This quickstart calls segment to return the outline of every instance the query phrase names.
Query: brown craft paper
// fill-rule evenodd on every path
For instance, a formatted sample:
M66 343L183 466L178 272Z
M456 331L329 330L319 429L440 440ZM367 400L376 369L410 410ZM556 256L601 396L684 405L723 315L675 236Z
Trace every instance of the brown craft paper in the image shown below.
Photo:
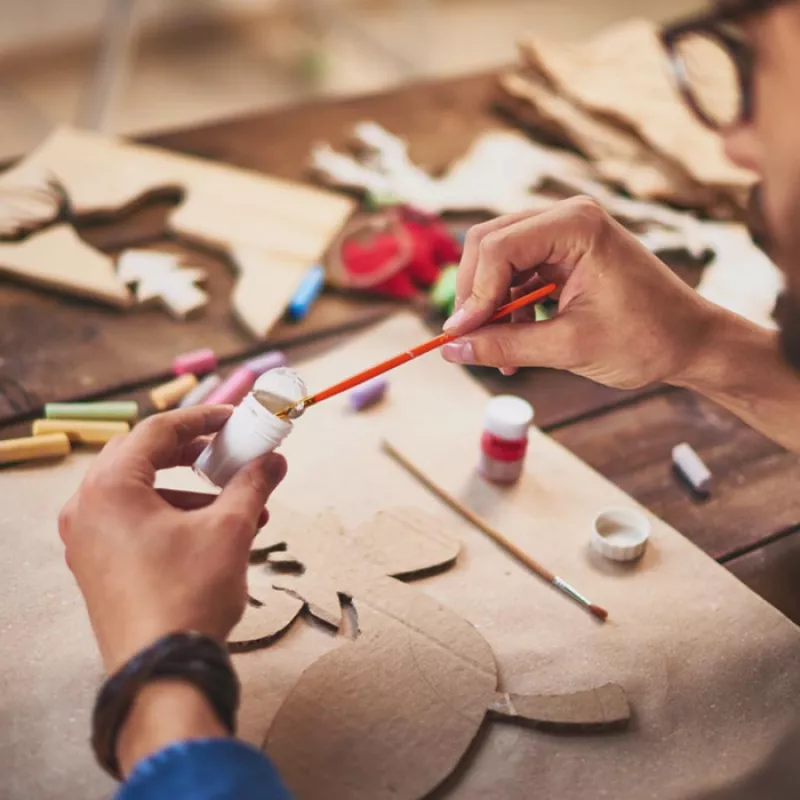
M72 227L66 224L57 224L17 242L0 242L0 274L11 276L25 281L108 303L123 308L131 305L131 296L127 289L116 277L112 259L83 242Z
M630 20L606 30L586 44L569 46L541 39L529 40L522 44L522 52L528 66L548 78L557 92L596 115L603 115L630 128L659 153L682 164L691 176L702 184L739 190L752 185L755 175L732 164L724 154L720 138L694 118L683 102L670 81L666 58L653 23L645 20ZM704 71L718 92L730 91L728 83L714 75L711 64L705 64Z
M343 632L346 617L338 598L347 598L354 617L350 638L354 644L343 644L305 671L270 726L265 747L293 793L299 798L334 797L340 800L423 797L451 773L491 711L493 715L549 725L578 727L615 725L629 720L630 710L623 691L614 685L561 697L522 697L496 694L498 678L496 664L487 643L474 627L444 606L387 576L419 577L423 573L448 568L455 562L459 547L438 518L408 508L380 513L351 532L342 528L331 513L304 521L285 542L304 572L298 579L277 581L272 585L304 600L311 615ZM411 775L407 767L411 763L418 765ZM328 596L325 608L317 600Z
M22 169L46 171L65 190L72 212L78 216L112 216L126 210L148 196L169 189L182 191L183 199L168 217L169 230L183 238L231 254L240 278L233 294L234 311L252 334L263 338L282 313L307 268L318 262L354 208L353 200L327 191L151 147L134 144L83 131L60 128L22 162Z
M470 752L458 765L446 796L457 798L610 797L620 800L674 798L739 777L765 757L800 711L800 631L667 525L654 519L653 538L642 562L628 569L598 562L586 549L592 518L602 508L635 503L544 435L533 434L525 482L530 500L495 498L475 483L481 512L534 556L611 612L604 626L528 572L424 490L379 449L385 436L429 467L449 458L456 490L476 463L485 394L466 373L431 354L395 371L384 404L355 415L341 396L307 411L282 447L289 461L288 477L276 493L276 504L308 517L332 508L344 527L355 530L381 510L410 507L441 517L462 543L453 567L402 588L425 594L474 626L495 656L502 690L513 696L583 691L610 681L622 685L634 710L633 726L613 735L553 736L550 732L496 721L485 725ZM89 712L101 672L83 604L64 562L54 520L92 458L76 453L59 466L33 466L0 471L0 492L16 501L0 506L0 532L4 556L0 570L0 618L5 634L0 673L5 734L0 741L0 766L8 799L100 797L111 785L93 764L87 744ZM272 646L234 656L244 687L239 731L249 741L259 746L302 674L322 656L351 641L301 617ZM430 333L415 319L401 315L332 353L299 366L311 390L317 390L365 366L427 339ZM159 476L165 486L206 488L185 468ZM506 503L508 520L495 517Z

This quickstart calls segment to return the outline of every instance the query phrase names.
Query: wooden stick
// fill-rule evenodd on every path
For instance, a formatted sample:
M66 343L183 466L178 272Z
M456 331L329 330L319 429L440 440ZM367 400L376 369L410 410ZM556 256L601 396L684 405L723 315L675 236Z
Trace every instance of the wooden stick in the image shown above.
M435 483L387 441L383 440L383 450L401 466L428 489L459 514L488 536L530 570L588 609L592 614L602 621L607 619L608 613L600 607L593 604L568 584L536 560L478 515Z

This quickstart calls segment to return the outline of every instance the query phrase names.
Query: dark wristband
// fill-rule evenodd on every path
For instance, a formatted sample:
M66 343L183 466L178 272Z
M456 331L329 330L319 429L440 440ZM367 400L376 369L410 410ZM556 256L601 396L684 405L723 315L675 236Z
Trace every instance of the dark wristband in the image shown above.
M206 697L222 723L231 734L235 734L236 718L240 697L240 685L226 648L212 639L195 632L179 632L166 635L134 656L106 681L98 694L93 713L92 726L92 746L99 764L114 778L122 780L116 751L118 736L142 687L156 680L175 679L187 682L198 688Z

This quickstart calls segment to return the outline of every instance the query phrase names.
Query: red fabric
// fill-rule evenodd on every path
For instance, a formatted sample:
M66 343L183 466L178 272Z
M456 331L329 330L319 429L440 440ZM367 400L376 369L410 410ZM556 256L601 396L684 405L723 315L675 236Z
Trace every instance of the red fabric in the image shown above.
M409 260L391 276L371 285L366 284L371 291L401 299L411 299L422 289L426 289L433 285L438 278L443 266L460 261L461 247L439 217L404 206L397 209L402 227L412 243ZM401 246L396 235L390 233L378 234L367 242L352 240L345 241L341 247L341 260L347 272L362 278L373 272L378 273L401 253ZM365 285L363 279L358 285Z
M508 440L500 438L484 430L481 440L481 449L486 456L494 460L504 462L514 462L523 459L527 450L528 442L527 438L518 440Z

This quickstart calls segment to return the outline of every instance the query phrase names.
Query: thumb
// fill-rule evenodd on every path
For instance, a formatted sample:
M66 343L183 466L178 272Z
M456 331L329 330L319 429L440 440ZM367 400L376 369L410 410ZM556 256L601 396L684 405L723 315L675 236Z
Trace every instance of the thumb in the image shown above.
M227 525L234 523L241 527L243 533L248 532L252 536L258 528L261 515L269 497L285 476L287 469L286 461L283 456L273 453L253 461L237 472L219 495L208 511L225 519Z
M574 324L567 313L550 320L525 324L502 324L487 327L443 347L442 354L445 359L454 363L504 368L531 366L567 369L575 363L575 346L576 340Z

